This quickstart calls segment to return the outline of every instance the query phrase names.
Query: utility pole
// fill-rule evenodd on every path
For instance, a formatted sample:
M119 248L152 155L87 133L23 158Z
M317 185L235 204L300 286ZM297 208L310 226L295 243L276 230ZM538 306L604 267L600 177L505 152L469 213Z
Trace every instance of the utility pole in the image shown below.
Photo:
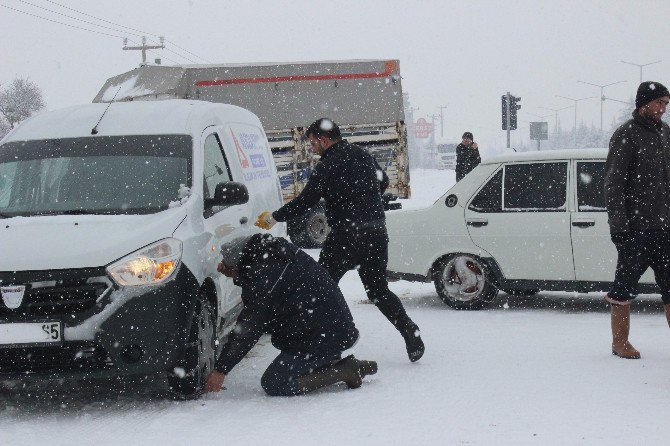
M559 95L555 95L558 97L569 100L574 102L575 113L574 120L574 148L577 148L577 131L576 133L577 127L577 103L584 100L590 99L596 97L587 97L576 99Z
M642 71L643 67L654 64L662 62L662 60L659 60L657 61L644 64L640 64L624 61L620 61L623 63L631 65L638 66L640 71L640 83L642 83L643 76Z
M146 36L142 36L142 46L133 46L131 47L127 46L128 40L127 38L124 38L124 45L123 50L138 50L142 51L142 64L146 64L146 51L153 49L165 49L164 42L164 36L159 37L160 41L160 45L146 45Z
M558 112L567 109L572 108L572 106L568 106L559 109L555 109L544 107L538 107L540 108L554 112L555 116L555 122L554 133L557 133L558 127Z
M432 126L433 129L431 135L431 154L434 162L436 153L435 128L435 123L436 119L440 116L434 114L427 116L431 118Z
M603 106L606 99L604 95L604 88L610 86L621 83L625 82L627 81L619 81L608 84L603 85L595 84L583 81L578 81L578 83L582 83L588 85L594 86L600 88L600 96L601 100L600 109L600 131L602 135L603 129Z
M447 106L439 106L440 111L440 115L441 133L441 138L445 137L444 136L443 129L444 131L444 124L443 120L444 116L443 110L447 108Z

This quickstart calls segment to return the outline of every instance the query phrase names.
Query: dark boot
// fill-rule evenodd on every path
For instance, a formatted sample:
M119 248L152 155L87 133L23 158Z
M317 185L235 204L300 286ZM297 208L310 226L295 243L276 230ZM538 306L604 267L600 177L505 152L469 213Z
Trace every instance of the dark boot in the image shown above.
M297 380L300 388L300 393L305 393L340 382L344 382L351 389L360 387L362 384L362 379L359 361L351 355L333 364L325 367L312 373L299 377Z
M611 304L611 318L612 340L612 354L627 359L639 359L641 356L639 352L632 346L628 340L630 325L630 305L623 305Z
M425 347L420 335L420 331L417 325L410 321L410 322L406 324L404 328L400 330L406 344L406 348L408 356L411 362L416 362L424 355Z
M377 362L373 361L363 360L359 360L357 358L359 372L362 378L369 375L373 375L377 373L378 369Z

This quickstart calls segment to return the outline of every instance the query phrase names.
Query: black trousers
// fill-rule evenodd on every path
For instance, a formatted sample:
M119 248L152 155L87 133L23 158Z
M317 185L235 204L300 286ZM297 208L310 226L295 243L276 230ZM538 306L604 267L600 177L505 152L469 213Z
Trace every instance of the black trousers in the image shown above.
M647 231L632 231L624 242L616 245L618 253L617 264L614 283L608 295L610 299L623 302L633 299L638 295L638 283L641 277L650 266L654 272L656 281L660 289L662 298L664 304L670 304L670 231L651 230Z
M305 375L312 373L341 359L341 354L310 355L306 354L295 355L281 352L268 367L261 378L261 386L269 396L294 396L301 393L298 378Z
M320 254L319 263L328 271L337 284L347 271L356 268L363 284L368 297L391 323L402 332L413 329L414 325L397 296L389 290L386 278L386 272L388 260L388 236L385 228L376 228L368 229L334 229L328 235Z

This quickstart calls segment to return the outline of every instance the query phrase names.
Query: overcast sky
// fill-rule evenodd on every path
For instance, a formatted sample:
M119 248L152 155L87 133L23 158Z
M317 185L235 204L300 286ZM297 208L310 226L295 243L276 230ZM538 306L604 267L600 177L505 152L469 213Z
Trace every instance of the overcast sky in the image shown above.
M439 106L444 106L444 141L457 141L464 130L472 131L484 152L505 146L505 133L500 128L500 96L507 91L522 97L519 130L513 133L513 142L528 138L528 121L540 120L536 115L551 113L538 107L560 108L573 104L555 95L577 98L599 95L599 89L578 83L578 79L600 85L623 80L628 81L605 89L606 95L626 101L635 92L639 81L639 68L619 62L623 60L641 64L663 60L644 69L644 79L670 83L670 39L670 1L475 1L423 1L395 0L372 1L264 0L231 1L211 0L110 0L100 1L71 0L0 0L0 4L61 22L139 41L137 34L161 35L193 55L169 43L167 47L183 56L162 49L149 58L162 57L165 64L200 62L230 63L360 59L399 59L404 91L408 93L413 106L420 108L414 117L439 114ZM29 77L43 89L48 110L91 101L107 78L134 68L141 62L138 51L123 51L121 38L79 30L0 7L0 82L8 82L16 76ZM596 98L579 103L578 120L600 126L600 103ZM607 129L622 105L606 100L604 120ZM563 128L573 128L575 112L570 108L559 113ZM141 31L125 29L81 15L74 10ZM78 22L42 8L79 18ZM115 30L96 27L81 20L98 23ZM546 119L553 128L554 113Z

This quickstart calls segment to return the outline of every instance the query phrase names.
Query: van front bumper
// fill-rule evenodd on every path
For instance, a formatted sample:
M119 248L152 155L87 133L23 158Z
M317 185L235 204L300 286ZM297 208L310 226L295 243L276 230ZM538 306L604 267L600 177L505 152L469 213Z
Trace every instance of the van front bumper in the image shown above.
M26 285L26 290L22 305L12 311L0 300L0 324L20 322L62 322L62 342L55 344L27 345L0 345L0 378L24 377L30 375L102 377L147 374L171 370L181 355L187 336L193 304L198 297L199 287L196 279L185 266L181 265L174 278L166 283L156 286L118 288L107 277L103 268L45 271L0 272L1 285Z

